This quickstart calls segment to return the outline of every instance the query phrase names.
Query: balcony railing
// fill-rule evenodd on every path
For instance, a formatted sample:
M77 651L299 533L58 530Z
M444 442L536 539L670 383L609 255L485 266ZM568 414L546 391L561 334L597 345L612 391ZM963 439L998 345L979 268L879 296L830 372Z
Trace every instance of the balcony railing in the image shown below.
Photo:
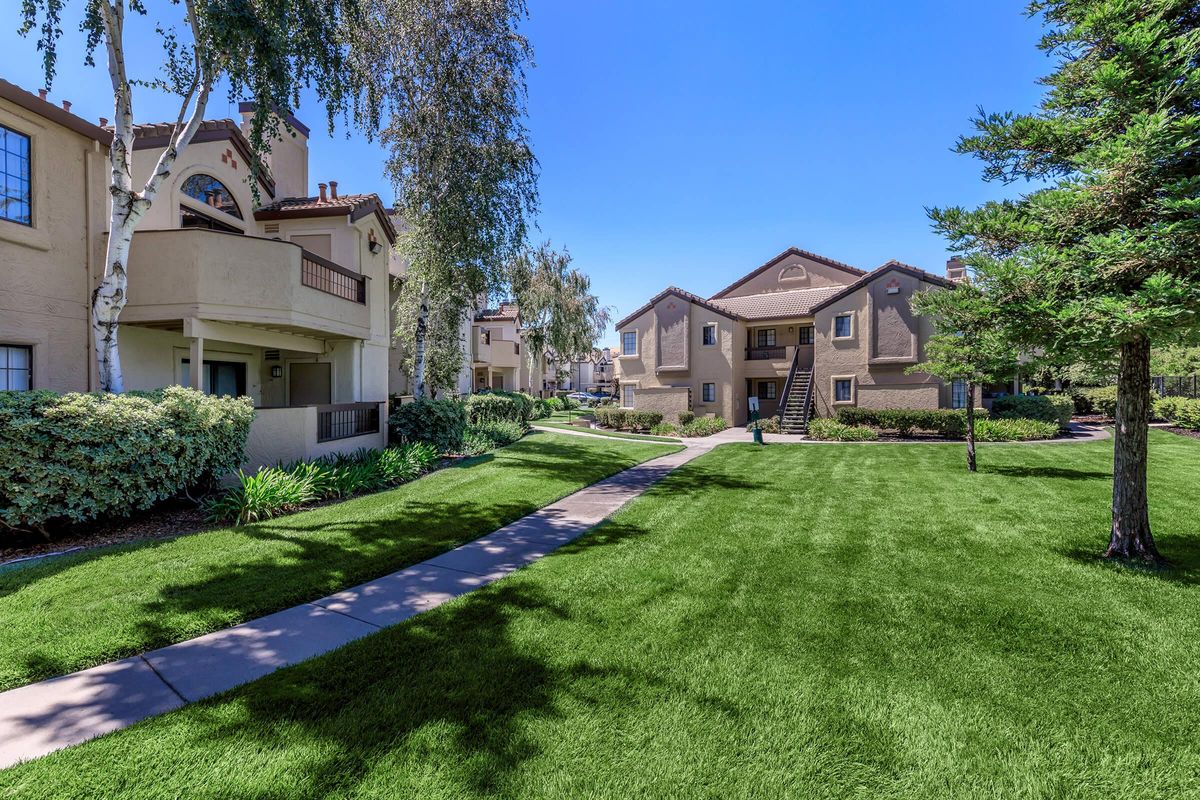
M304 249L302 253L301 270L301 281L303 285L348 300L362 304L366 303L366 278Z
M773 346L771 347L750 347L746 348L746 360L782 360L786 358L787 354L785 346Z
M365 435L378 433L380 429L379 405L375 403L351 403L347 404L317 406L317 442L325 442Z

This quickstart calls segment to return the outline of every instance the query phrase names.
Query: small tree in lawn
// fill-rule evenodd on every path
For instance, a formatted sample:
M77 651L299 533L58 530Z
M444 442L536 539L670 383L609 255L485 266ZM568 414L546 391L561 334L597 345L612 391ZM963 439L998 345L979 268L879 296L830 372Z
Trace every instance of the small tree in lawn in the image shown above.
M1112 511L1107 557L1160 561L1148 516L1147 467L1151 347L1172 345L1193 335L1200 311L1200 13L1192 1L1034 0L1028 10L1043 17L1049 29L1039 47L1058 60L1039 110L1031 114L981 114L975 123L977 134L960 139L957 149L985 161L985 179L1037 181L1038 187L1015 200L988 203L972 211L953 208L931 211L935 224L966 257L1011 341L1053 359L1094 363L1119 358Z
M532 369L536 368L537 354L554 351L559 375L572 363L590 357L596 341L602 336L610 318L609 311L590 290L590 280L585 273L570 267L571 257L567 251L556 251L546 242L536 248L527 248L514 259L509 268L509 276L518 308L518 320Z
M357 0L260 0L236 4L236 9L216 0L173 0L154 4L160 11L182 6L184 34L162 23L157 30L164 56L159 77L150 81L131 79L124 33L127 14L147 14L146 0L87 0L81 3L80 26L87 36L85 63L93 65L92 55L103 42L114 99L113 138L109 151L111 207L104 272L92 295L91 320L100 387L113 393L124 390L118 345L118 320L127 300L127 261L133 234L201 124L211 92L220 79L228 80L231 96L256 101L249 139L255 153L269 152L269 142L279 134L280 119L292 110L302 86L315 85L325 100L331 125L336 114L354 110L356 119L370 120L374 104L354 102L364 90L360 73L346 69L345 25L357 18ZM133 186L135 123L133 89L139 84L176 94L181 102L169 140L144 186ZM67 0L22 0L22 36L36 29L48 87L55 75L63 11ZM136 42L134 53L152 49L150 43ZM257 175L258 163L249 165Z
M949 290L935 289L913 295L914 312L932 318L936 332L925 345L925 361L909 368L907 372L922 372L934 375L947 382L960 381L967 383L966 419L967 469L976 472L975 405L976 388L983 384L1001 379L1011 374L1017 362L1015 349L1005 339L996 324L995 311L988 298L974 284L962 283Z

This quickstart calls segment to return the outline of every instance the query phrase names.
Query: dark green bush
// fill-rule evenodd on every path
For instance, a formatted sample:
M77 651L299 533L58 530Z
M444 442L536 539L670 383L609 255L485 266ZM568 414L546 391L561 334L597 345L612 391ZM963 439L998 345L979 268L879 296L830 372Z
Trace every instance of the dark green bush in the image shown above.
M1025 418L1009 418L989 419L985 418L976 421L975 432L977 441L986 442L1025 441L1055 438L1059 431L1058 421L1047 421Z
M535 397L521 393L509 392L490 392L471 395L466 402L468 423L475 424L491 422L513 422L525 425L531 420L535 405Z
M236 469L244 458L244 448L254 414L250 398L215 397L178 386L159 391L118 395L102 393L0 392L0 522L14 528L40 528L55 522L81 522L112 514L123 515L149 508L159 502Z
M991 416L998 419L1031 419L1056 423L1062 428L1067 428L1076 406L1070 397L1063 395L1004 395L994 399L991 410Z
M563 404L560 398L556 397L545 399L546 406L547 405L552 413L563 410Z
M1194 399L1182 397L1162 397L1154 401L1154 411L1156 416L1169 422L1176 426L1192 430L1200 430L1200 399Z
M549 400L538 398L534 399L533 413L530 419L543 419L549 417L553 411Z
M756 426L765 433L781 433L781 423L779 417L773 416L759 419L757 422L749 422L746 428L747 431L752 431Z
M474 436L484 437L492 442L493 448L507 446L521 439L526 434L526 428L519 423L508 421L496 421L470 424L467 431Z
M620 430L626 430L629 426L629 416L633 413L631 410L617 407L600 407L595 409L594 416L596 421L600 426Z
M699 417L687 424L681 427L681 432L684 437L699 437L708 436L724 430L729 427L727 422L723 418L719 417Z
M639 411L635 410L628 413L627 418L629 430L644 431L648 430L655 425L660 424L663 420L663 416L660 412L652 411Z
M396 407L388 421L394 438L404 443L428 442L442 453L458 452L467 422L466 408L462 402L450 399L422 399Z
M845 407L838 410L836 420L841 423L850 426L868 426L886 431L892 431L901 436L911 436L914 432L919 431L940 435L949 438L960 438L965 435L966 421L966 414L964 409L870 409L855 407Z
M679 412L678 416L680 426L685 425L691 422L695 419L695 412L688 410Z
M808 430L808 436L816 440L852 442L857 441L872 441L878 439L878 434L873 428L862 425L851 425L829 418L815 418L809 421Z
M1117 386L1106 386L1076 390L1073 394L1076 403L1077 413L1084 414L1092 414L1110 417L1114 417L1116 412Z

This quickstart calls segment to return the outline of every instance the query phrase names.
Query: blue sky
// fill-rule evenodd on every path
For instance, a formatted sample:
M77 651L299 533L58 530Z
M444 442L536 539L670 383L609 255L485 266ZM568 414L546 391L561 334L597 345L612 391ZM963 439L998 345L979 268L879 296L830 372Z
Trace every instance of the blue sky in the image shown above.
M848 0L839 3L591 0L531 0L527 27L537 65L529 74L529 124L541 170L541 212L533 236L569 249L616 320L669 284L708 296L792 244L867 269L894 258L937 272L945 266L946 244L929 229L925 206L976 203L1016 190L981 182L978 162L949 151L978 105L991 110L1030 110L1041 95L1035 80L1052 66L1034 47L1042 29L1023 14L1024 0L893 2L889 0ZM297 114L312 127L311 181L336 179L342 192L377 191L389 204L394 193L380 172L381 150L344 129L325 134L322 110L311 99ZM51 100L70 99L75 112L92 119L112 114L107 72L84 66L72 16ZM44 84L33 41L17 37L14 24L0 32L5 78L32 90ZM174 103L142 89L134 98L139 122L174 118ZM209 116L235 116L236 107L221 94L211 103ZM152 43L132 72L148 77L158 52ZM153 17L129 31L130 40L152 35Z

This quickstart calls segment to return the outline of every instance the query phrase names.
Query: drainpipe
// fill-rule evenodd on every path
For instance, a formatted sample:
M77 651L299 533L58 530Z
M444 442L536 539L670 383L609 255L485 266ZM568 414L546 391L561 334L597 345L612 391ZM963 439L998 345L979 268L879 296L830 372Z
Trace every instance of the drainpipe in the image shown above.
M95 263L93 238L96 228L96 222L93 217L94 195L96 188L92 179L93 167L98 156L99 142L92 142L90 148L85 148L83 155L83 188L85 243L84 308L85 314L83 344L84 353L85 385L88 392L95 391L92 362L93 353L92 340L92 331L90 323L90 301L94 279Z

